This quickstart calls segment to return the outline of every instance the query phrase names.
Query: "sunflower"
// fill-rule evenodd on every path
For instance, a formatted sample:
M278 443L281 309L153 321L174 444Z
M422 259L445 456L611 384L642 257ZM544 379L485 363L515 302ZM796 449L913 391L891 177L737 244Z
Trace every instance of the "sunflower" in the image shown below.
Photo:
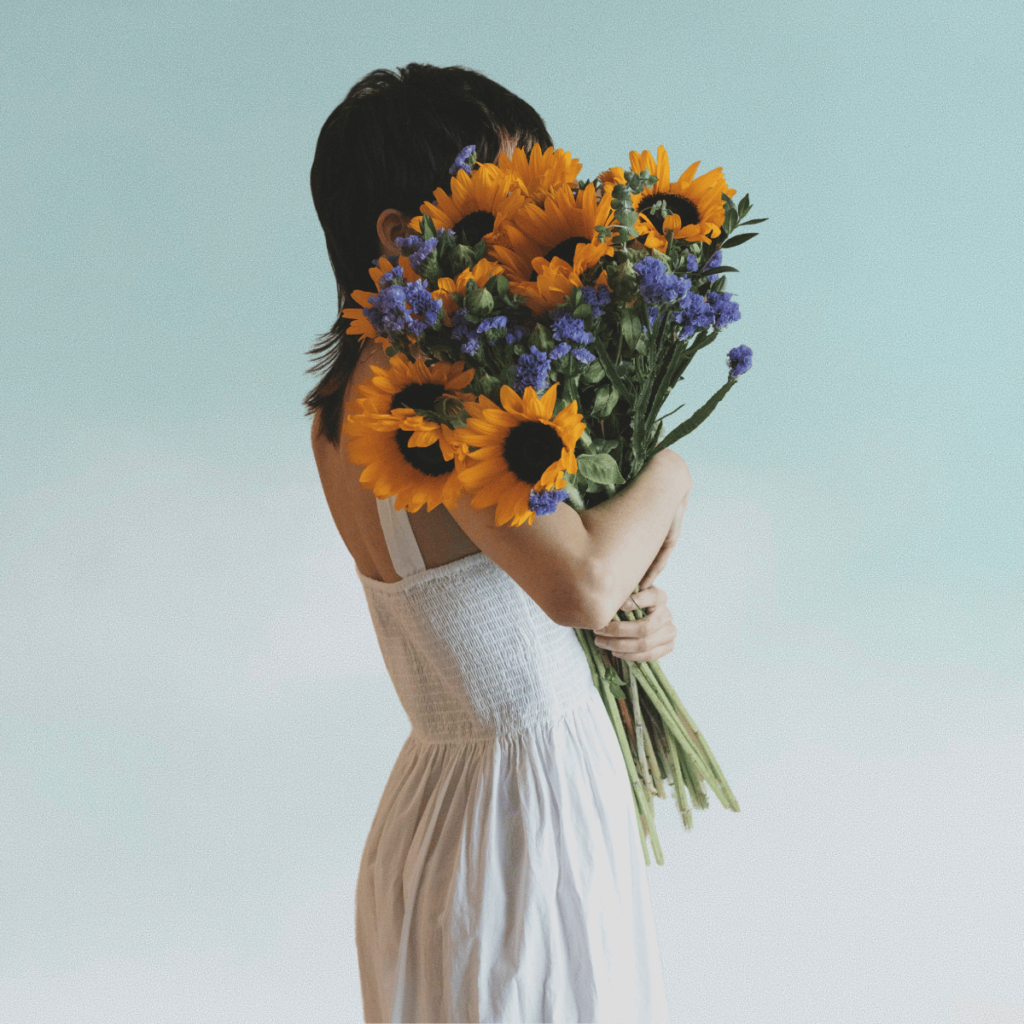
M396 264L383 257L377 261L377 266L370 268L369 274L378 292L374 293L362 290L353 290L350 297L358 303L360 308L343 308L342 315L352 321L345 333L376 341L386 346L392 344L388 338L379 334L367 318L365 310L373 306L371 300L379 294L379 283L381 278L392 271L397 267L401 268L405 282L410 283L420 279L406 256L400 256Z
M474 370L463 370L463 363L425 363L399 354L391 358L388 369L373 367L374 379L359 389L365 398L357 401L358 412L347 417L342 431L349 436L348 457L354 464L365 466L359 481L379 498L395 497L395 507L415 512L425 504L430 511L439 504L454 508L463 487L458 474L465 467L463 447L449 426L429 420L414 410L432 408L439 397L468 398L461 390L472 378Z
M509 271L510 282L533 282L557 260L563 261L577 276L596 264L602 257L614 253L611 241L601 241L597 228L611 226L613 221L612 198L609 193L598 202L593 183L575 194L570 185L564 184L551 194L543 207L533 204L524 205L507 228L510 245L495 245L495 255Z
M464 238L466 243L473 246L483 239L489 247L504 238L503 228L506 221L520 209L526 200L516 186L516 180L510 172L502 170L492 164L479 164L471 175L462 169L451 179L450 194L441 189L434 190L435 203L425 202L420 208L421 214L430 216L434 227L453 230L460 241ZM410 228L417 232L422 232L422 216L410 221Z
M586 426L575 401L553 416L557 392L556 383L539 398L532 387L527 387L522 398L506 385L500 391L500 406L483 395L468 409L469 421L455 433L464 444L478 447L466 455L467 467L458 474L466 488L475 492L471 505L481 509L496 504L495 525L500 526L509 521L515 526L533 522L536 514L530 503L531 494L564 487L564 474L577 472L575 447Z
M635 174L645 170L657 175L658 183L632 198L634 207L641 215L636 227L642 237L646 234L645 246L664 252L667 248L667 233L671 231L675 240L706 243L719 235L724 221L723 193L731 197L737 191L728 187L720 166L694 179L699 161L691 165L675 182L671 182L667 152L663 146L659 146L657 160L647 151L630 153L631 168ZM652 208L662 202L665 206L657 210Z
M541 203L554 191L562 185L574 183L582 167L581 162L572 158L570 153L551 147L543 151L539 145L535 145L528 158L524 148L516 148L510 157L504 153L499 154L497 164L500 169L510 172L515 178L526 196L534 202Z

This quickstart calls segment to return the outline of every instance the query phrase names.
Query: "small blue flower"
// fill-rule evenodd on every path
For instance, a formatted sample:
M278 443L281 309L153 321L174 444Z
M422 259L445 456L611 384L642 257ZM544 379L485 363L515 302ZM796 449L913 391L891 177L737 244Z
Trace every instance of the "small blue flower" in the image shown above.
M570 344L566 342L561 342L553 348L550 354L550 358L552 361L560 359L569 353L571 348Z
M594 341L594 335L586 330L583 320L567 314L560 314L554 317L552 333L555 340L570 342L580 345L585 345Z
M522 396L527 387L533 387L538 394L546 390L550 360L549 356L535 346L531 346L530 352L520 355L517 361L514 385L515 390Z
M611 300L611 293L609 289L603 285L597 285L596 287L585 285L582 289L584 301L590 306L592 313L595 317L602 317L605 308Z
M729 376L734 378L746 372L750 369L752 362L752 351L747 345L741 345L730 350L727 354L727 361L730 368Z
M594 354L588 350L583 348L577 348L572 350L573 357L583 364L591 364L596 358Z
M720 293L712 291L707 296L708 304L713 314L715 327L720 329L740 319L740 312L738 304L732 300L732 293L724 292Z
M510 344L516 344L520 342L527 336L528 330L524 325L515 325L507 329L506 341Z
M426 328L434 326L443 307L442 301L433 297L422 279L412 283L405 288L406 299L410 312L415 324L414 333L419 337Z
M687 295L677 311L672 314L673 321L682 326L681 337L688 338L698 330L711 326L714 322L714 310L699 294L692 292Z
M425 262L436 248L438 243L437 238L425 239L418 235L396 237L395 242L409 259L411 265L414 270L419 272Z
M687 253L685 260L685 267L688 272L692 273L697 271L699 263L696 256L691 253Z
M454 176L461 170L472 173L473 167L476 162L476 154L475 145L468 145L461 150L456 158L455 162L449 167L449 175Z
M554 489L541 491L531 490L528 499L528 508L537 515L546 515L555 512L559 504L567 498L567 491L563 489Z
M682 298L690 289L689 281L671 274L663 262L655 257L644 257L633 266L638 282L638 290L645 303L650 304L664 303Z
M504 315L498 315L482 320L476 328L478 334L482 336L487 335L489 343L493 344L506 331L507 325L507 317Z

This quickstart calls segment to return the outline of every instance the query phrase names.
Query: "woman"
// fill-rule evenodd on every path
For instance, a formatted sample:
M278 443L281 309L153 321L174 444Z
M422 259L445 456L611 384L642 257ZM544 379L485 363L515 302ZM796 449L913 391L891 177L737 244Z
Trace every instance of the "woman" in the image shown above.
M652 585L677 539L692 480L682 459L667 449L611 501L580 514L564 503L529 527L495 527L493 510L474 510L465 498L455 511L399 513L359 484L360 468L347 461L342 425L353 395L386 360L380 347L347 336L341 315L314 352L324 377L308 396L314 452L328 506L362 580L386 665L413 727L386 785L365 846L356 890L356 933L366 1021L668 1021L668 1011L630 785L616 737L571 627L593 628L601 646L628 660L651 660L671 651L676 633L662 591ZM355 85L321 130L310 180L343 306L355 288L373 289L366 271L374 257L398 254L396 240L434 188L447 186L453 156L471 142L484 162L518 146L552 145L542 120L530 106L490 80L466 69L410 65L396 73L376 70ZM637 623L614 620L616 610L636 605L649 613Z

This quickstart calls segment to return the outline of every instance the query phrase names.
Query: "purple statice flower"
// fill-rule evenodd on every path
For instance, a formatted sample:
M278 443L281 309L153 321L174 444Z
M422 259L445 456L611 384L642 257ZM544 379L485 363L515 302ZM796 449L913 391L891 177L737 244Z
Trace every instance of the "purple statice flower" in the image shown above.
M406 307L406 298L405 289L402 285L396 284L383 290L378 296L377 308L380 312L386 333L404 334L412 329L413 323Z
M687 338L693 335L697 330L711 326L714 322L714 313L712 308L698 293L690 292L686 296L679 309L672 314L672 320L682 326L681 337Z
M594 354L585 348L576 348L572 350L572 354L575 359L584 364L591 364L596 358Z
M464 354L469 355L475 354L479 347L480 340L490 333L494 332L488 339L492 345L496 339L495 335L506 327L507 319L504 315L499 315L482 320L479 324L473 325L467 321L465 309L459 307L453 318L452 340L462 342L461 349Z
M394 268L380 277L378 281L378 295L370 297L370 305L365 314L370 324L380 334L411 334L419 338L425 329L435 324L443 304L431 295L424 282L420 280L406 284L401 266Z
M475 326L467 322L465 309L460 307L455 313L452 319L452 340L462 342L461 349L464 354L471 355L475 353L479 347L479 336Z
M567 490L561 489L545 490L541 491L531 490L528 499L528 508L537 515L544 515L553 513L561 502L567 498Z
M732 293L710 291L707 297L707 301L714 317L714 324L717 329L721 329L729 324L739 320L741 315L738 304L732 300Z
M734 378L746 372L750 369L752 362L752 351L747 345L740 345L730 350L727 354L727 360L730 368L729 376Z
M718 250L711 258L708 262L707 267L709 268L713 268L721 266L723 261L723 255L722 250ZM715 274L708 275L708 280L711 282L718 280L721 275Z
M671 274L663 262L655 257L645 257L637 262L634 266L640 294L645 303L650 304L664 303L680 299L689 291L689 281Z
M377 334L383 336L386 332L384 324L382 312L378 308L379 296L370 296L369 302L370 304L365 310L365 315L367 320Z
M461 149L455 161L449 168L449 175L454 176L461 170L472 173L473 166L476 162L476 154L475 145L469 145Z
M417 234L395 238L395 243L400 246L404 254L408 256L410 264L415 271L419 272L431 253L437 248L438 238L425 239Z
M378 280L378 291L382 292L394 283L404 284L404 269L400 266L394 266L391 270L382 275Z
M510 344L516 344L522 341L528 335L528 330L526 326L522 325L515 325L507 329L506 341Z
M555 340L575 343L577 345L585 345L594 341L594 335L586 331L583 320L567 314L558 314L553 321L552 334Z
M439 314L443 307L442 301L432 296L425 282L421 279L411 283L405 287L405 295L410 315L414 322L413 332L418 338L426 328L434 326L437 322Z
M569 353L571 348L570 344L566 342L561 342L553 348L550 354L550 358L552 361L560 359Z
M592 313L595 317L602 317L605 308L611 300L611 293L609 289L603 285L592 286L586 285L582 288L584 301L590 306Z
M517 362L514 384L514 388L520 395L524 394L527 387L533 387L538 394L546 389L550 364L550 357L535 346L531 346L530 352L520 355Z
M687 253L685 260L685 268L688 272L693 273L697 271L699 263L696 256L691 253Z
M481 336L487 335L490 344L494 344L501 335L499 332L505 331L507 327L507 317L504 315L497 315L492 317L486 318L480 322L476 329L478 335Z

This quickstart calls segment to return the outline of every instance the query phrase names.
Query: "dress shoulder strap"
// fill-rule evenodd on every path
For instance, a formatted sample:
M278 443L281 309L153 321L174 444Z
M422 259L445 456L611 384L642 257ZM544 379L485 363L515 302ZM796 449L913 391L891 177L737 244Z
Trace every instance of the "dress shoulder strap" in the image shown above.
M395 572L403 578L425 571L426 566L411 527L407 511L394 509L394 498L382 499L377 498L377 505L380 522L387 547Z

